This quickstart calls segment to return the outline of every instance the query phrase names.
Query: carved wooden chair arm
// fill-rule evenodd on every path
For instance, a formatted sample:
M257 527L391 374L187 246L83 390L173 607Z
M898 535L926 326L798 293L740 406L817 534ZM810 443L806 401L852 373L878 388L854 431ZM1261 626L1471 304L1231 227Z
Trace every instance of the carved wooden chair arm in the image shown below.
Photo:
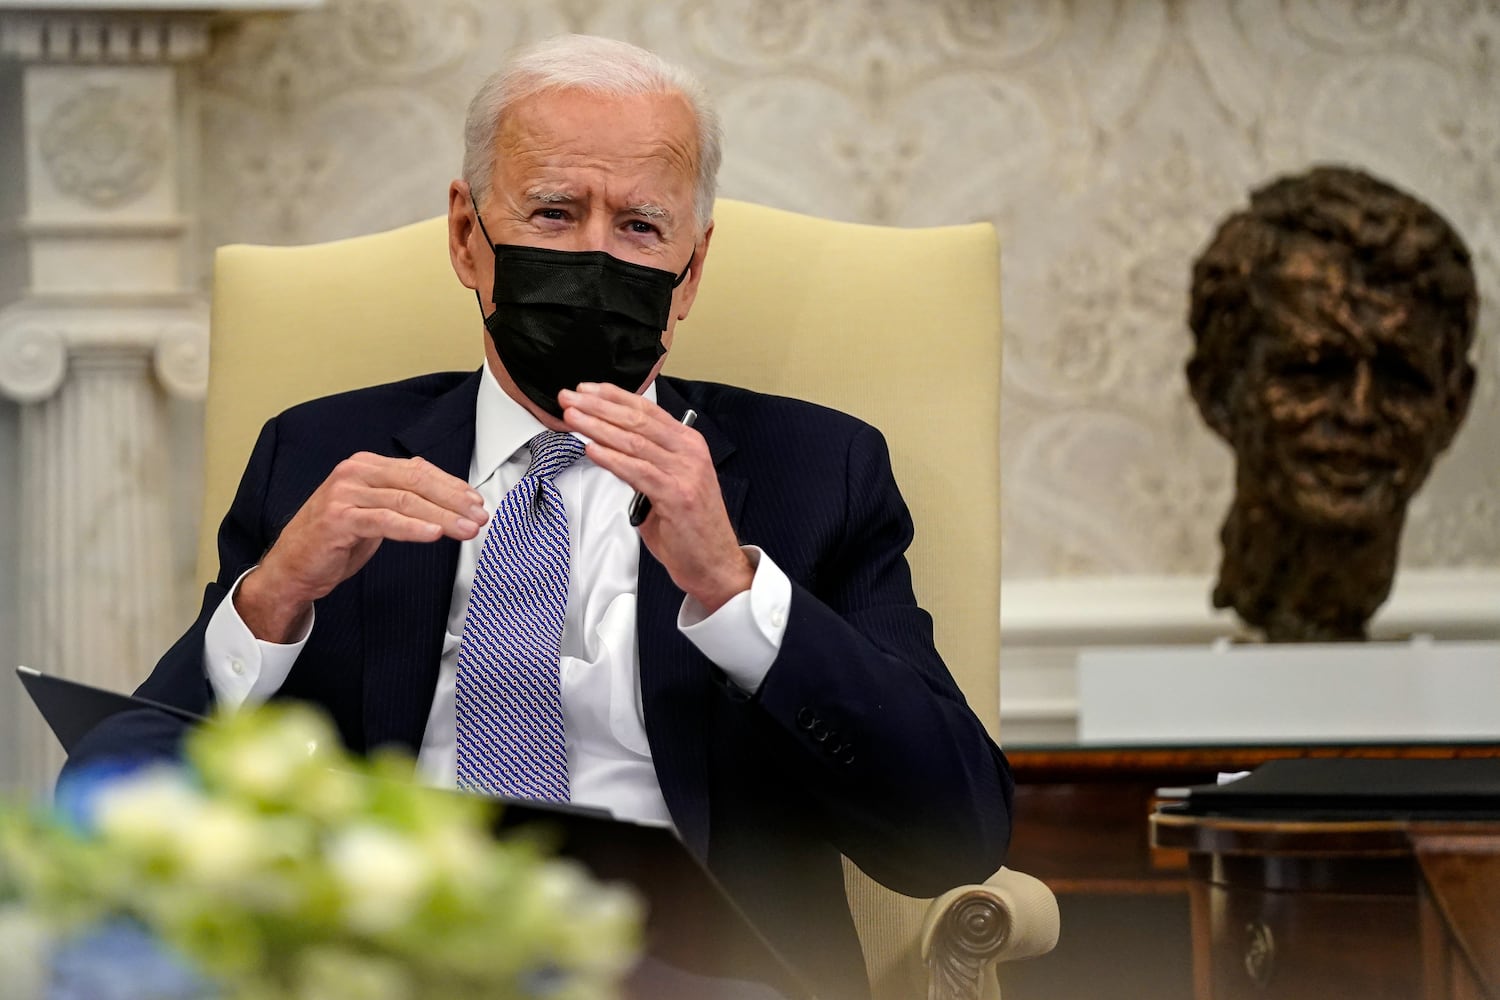
M1043 955L1055 946L1061 928L1056 898L1043 882L1031 876L1002 868L983 884L958 887L933 900L928 909L921 936L921 952L928 969L929 1000L977 1000L987 992L983 988L986 976L993 977L995 963Z

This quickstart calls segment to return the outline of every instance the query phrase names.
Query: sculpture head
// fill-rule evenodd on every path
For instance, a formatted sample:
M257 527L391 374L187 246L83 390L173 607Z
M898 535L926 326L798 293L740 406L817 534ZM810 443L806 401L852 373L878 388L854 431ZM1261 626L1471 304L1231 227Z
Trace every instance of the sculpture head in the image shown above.
M1252 194L1250 207L1226 219L1194 267L1190 319L1196 347L1186 369L1192 395L1206 421L1236 452L1238 490L1273 508L1282 519L1316 528L1362 532L1399 531L1409 502L1457 431L1470 403L1475 374L1468 357L1475 333L1478 294L1470 254L1453 228L1424 202L1356 170L1324 167L1273 182Z

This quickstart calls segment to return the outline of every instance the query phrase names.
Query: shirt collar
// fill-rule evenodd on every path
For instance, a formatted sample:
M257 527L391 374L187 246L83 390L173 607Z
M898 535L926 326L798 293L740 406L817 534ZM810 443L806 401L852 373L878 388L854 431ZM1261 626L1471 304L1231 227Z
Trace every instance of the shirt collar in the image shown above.
M476 402L475 442L468 481L470 486L476 487L490 478L499 467L524 447L537 434L547 429L530 411L507 395L486 362L483 367ZM655 403L657 394L654 379L641 395Z

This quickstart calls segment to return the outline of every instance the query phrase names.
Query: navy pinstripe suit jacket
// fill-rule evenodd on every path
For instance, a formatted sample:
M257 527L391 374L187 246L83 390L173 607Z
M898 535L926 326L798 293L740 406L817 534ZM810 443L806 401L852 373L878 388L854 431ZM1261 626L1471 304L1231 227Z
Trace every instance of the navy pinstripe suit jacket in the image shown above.
M676 417L691 405L718 471L726 505L741 539L761 546L792 579L793 597L781 652L754 698L736 689L674 626L682 594L643 546L639 572L638 643L646 729L661 787L679 832L771 939L829 996L863 996L864 972L843 895L840 852L895 890L922 897L986 877L1001 865L1009 836L1012 783L1005 760L968 707L933 646L930 617L915 603L904 553L913 531L881 434L853 418L815 405L724 386L659 378L658 402ZM297 405L265 425L219 535L220 569L193 627L161 660L138 693L201 712L212 699L202 669L203 629L234 580L260 558L282 528L339 461L358 451L424 458L453 475L466 478L473 442L478 373L439 373ZM330 712L348 746L357 752L392 743L417 751L433 696L459 544L448 538L431 544L385 542L364 569L319 601L315 629L277 697L311 700Z

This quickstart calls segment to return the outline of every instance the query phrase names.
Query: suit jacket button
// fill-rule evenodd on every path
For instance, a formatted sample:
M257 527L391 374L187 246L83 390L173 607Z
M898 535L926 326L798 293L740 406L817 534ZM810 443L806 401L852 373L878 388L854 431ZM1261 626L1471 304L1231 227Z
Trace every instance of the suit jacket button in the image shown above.
M826 741L833 733L821 719L816 719L810 730L810 734L815 741L822 743Z
M845 764L851 764L854 759L854 747L850 744L845 744L836 755L836 759Z
M809 730L819 721L816 715L812 712L810 708L802 707L798 712L795 718L799 727L805 730Z

